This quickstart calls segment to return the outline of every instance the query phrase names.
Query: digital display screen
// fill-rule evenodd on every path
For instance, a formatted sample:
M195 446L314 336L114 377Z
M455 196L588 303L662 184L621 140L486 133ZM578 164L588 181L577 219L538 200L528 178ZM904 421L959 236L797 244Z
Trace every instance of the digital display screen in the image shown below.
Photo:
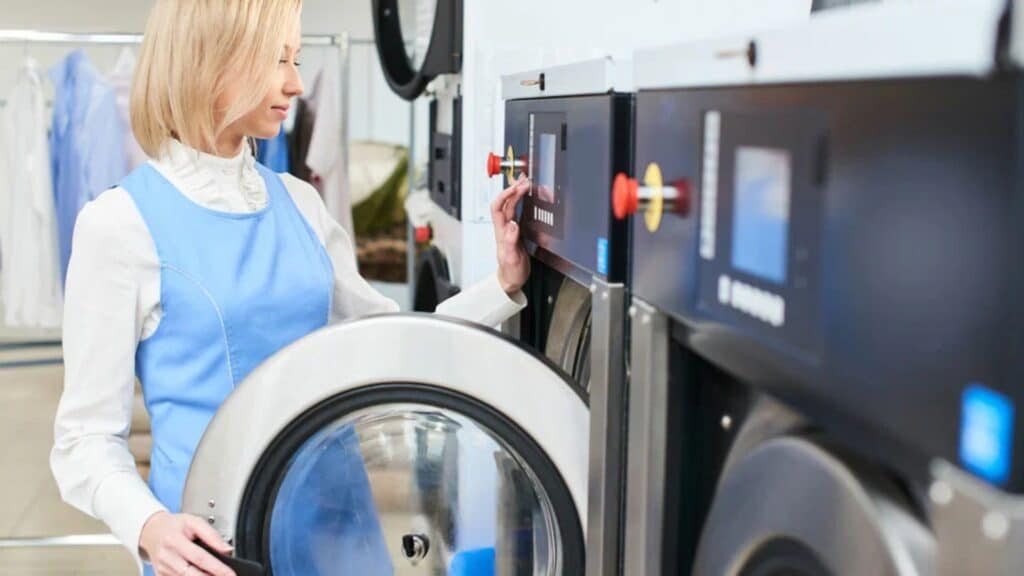
M785 284L787 275L789 220L791 188L791 164L789 152L785 150L755 147L737 147L735 158L735 182L733 216L732 263L734 268L778 284Z
M555 181L557 138L556 134L541 133L538 138L537 149L533 174L536 193L539 199L545 202L554 204L556 200L555 193Z

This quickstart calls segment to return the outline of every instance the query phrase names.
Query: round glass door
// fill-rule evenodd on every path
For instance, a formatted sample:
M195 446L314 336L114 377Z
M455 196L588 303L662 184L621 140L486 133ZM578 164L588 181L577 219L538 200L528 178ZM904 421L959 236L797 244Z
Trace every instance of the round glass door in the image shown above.
M413 69L417 70L421 68L428 47L436 13L437 0L398 0L397 7L402 40L405 48L406 55Z
M516 450L487 427L458 412L422 404L385 404L355 411L337 419L314 434L294 453L280 477L267 517L270 566L274 575L415 574L433 575L560 574L562 542L550 496L535 473Z

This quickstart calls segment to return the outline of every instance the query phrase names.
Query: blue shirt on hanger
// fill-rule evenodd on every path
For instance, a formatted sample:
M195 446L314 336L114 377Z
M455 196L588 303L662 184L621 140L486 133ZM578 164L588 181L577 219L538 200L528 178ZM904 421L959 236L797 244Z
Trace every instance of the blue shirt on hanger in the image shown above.
M48 71L56 90L50 141L54 195L57 217L62 279L66 276L74 225L81 207L105 190L116 185L127 173L124 134L113 89L99 74L83 51L75 50Z
M277 136L271 139L257 139L257 161L274 171L278 173L284 173L289 172L289 149L287 135L283 125Z

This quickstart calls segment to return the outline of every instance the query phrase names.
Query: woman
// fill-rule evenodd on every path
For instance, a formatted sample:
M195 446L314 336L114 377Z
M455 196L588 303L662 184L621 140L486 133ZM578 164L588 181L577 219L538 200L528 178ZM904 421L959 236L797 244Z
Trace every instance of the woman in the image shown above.
M350 238L329 216L313 187L290 176L275 174L254 162L248 140L276 136L292 99L304 91L298 68L301 0L157 0L148 24L132 92L131 111L134 134L151 160L83 209L77 221L66 285L64 348L66 371L65 389L57 415L51 464L64 500L103 521L132 552L153 563L146 571L157 574L230 574L229 570L192 542L198 537L217 550L231 550L203 520L178 513L185 475L200 438L218 406L255 366L281 348L332 321L371 313L396 311L399 307L373 290L358 274ZM494 325L526 305L520 290L529 273L529 261L520 244L513 210L529 186L523 179L500 194L491 207L498 247L499 273L445 304L440 312ZM141 381L153 427L152 464L148 488L139 477L127 445L135 375Z

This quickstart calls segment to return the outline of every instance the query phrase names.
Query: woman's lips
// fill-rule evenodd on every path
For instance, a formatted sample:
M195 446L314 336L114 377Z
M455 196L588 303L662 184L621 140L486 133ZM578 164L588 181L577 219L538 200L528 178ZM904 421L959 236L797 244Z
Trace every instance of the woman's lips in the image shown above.
M278 116L282 120L286 119L288 115L289 107L287 106L275 106L271 108Z

